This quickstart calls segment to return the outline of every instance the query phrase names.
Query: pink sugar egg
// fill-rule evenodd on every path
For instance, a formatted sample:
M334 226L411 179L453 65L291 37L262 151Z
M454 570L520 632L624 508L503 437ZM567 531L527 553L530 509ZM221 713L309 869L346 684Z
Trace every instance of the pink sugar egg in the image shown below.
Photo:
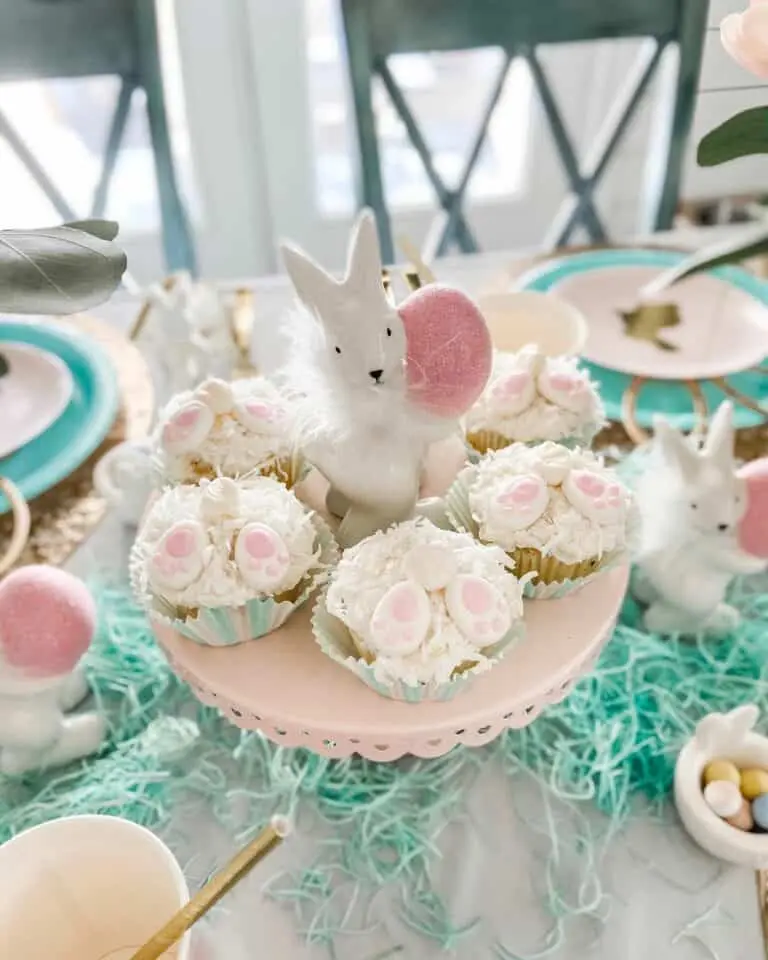
M95 631L97 617L95 603L85 584L76 577L58 568L44 565L29 565L13 571L0 582L0 652L8 665L36 678L53 677L71 672L88 648Z
M739 543L744 551L761 558L768 558L768 457L749 462L739 470L738 475L746 481L747 510L739 525Z
M481 312L472 300L460 291L440 284L429 284L410 295L398 308L405 329L407 344L406 366L409 394L415 404L439 416L453 418L467 411L482 393L491 371L492 349L490 334Z

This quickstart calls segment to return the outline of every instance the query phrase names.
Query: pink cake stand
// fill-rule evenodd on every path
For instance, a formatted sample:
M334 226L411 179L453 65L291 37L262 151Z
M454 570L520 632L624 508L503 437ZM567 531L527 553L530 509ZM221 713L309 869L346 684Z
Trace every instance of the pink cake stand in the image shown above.
M628 573L624 567L609 572L574 595L562 599L526 602L526 637L492 670L478 677L469 689L449 702L411 704L383 698L323 654L315 642L310 627L311 602L293 616L280 630L260 640L231 647L203 647L168 629L154 628L175 672L185 680L203 703L215 707L241 729L258 729L276 744L305 748L330 757L344 757L357 753L374 760L391 761L406 754L436 758L459 744L477 746L489 742L506 729L527 726L548 705L562 701L575 681L591 668L613 628L626 589Z
M228 647L204 647L157 623L154 631L175 672L187 682L201 702L216 708L239 728L257 729L278 745L305 748L330 757L346 757L356 753L377 761L392 761L406 754L427 757L441 756L458 744L478 746L488 742L508 728L528 726L545 706L562 701L575 681L591 668L611 633L627 588L628 569L620 568L605 574L572 596L557 600L525 602L526 636L500 662L450 702L410 704L381 697L320 651L310 627L312 600L293 615L281 629L256 641ZM427 477L422 496L442 495L466 460L462 442L446 441L436 444L427 462ZM314 472L296 491L313 509L322 510L327 484Z

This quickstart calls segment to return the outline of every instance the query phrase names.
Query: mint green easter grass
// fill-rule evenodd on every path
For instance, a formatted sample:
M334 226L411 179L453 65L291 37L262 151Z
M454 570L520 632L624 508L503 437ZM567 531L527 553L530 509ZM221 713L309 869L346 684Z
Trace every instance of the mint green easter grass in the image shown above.
M602 853L637 803L662 812L670 795L676 752L701 716L751 700L768 711L768 598L754 581L737 584L732 599L745 617L736 635L724 642L663 640L643 632L635 602L627 600L613 638L592 675L579 683L564 703L549 709L528 728L509 732L484 749L458 748L438 759L380 764L357 757L336 761L302 750L276 747L257 732L240 732L196 701L168 669L143 616L125 591L98 588L102 624L88 664L96 698L109 720L109 741L101 755L60 770L0 781L0 840L59 815L104 812L127 817L153 828L175 845L171 822L174 812L193 806L206 808L229 831L233 847L253 834L277 810L295 817L306 859L268 884L264 893L291 909L305 942L324 946L331 958L342 937L358 937L360 960L375 960L364 939L374 927L367 907L383 888L393 892L412 936L427 938L447 949L472 940L483 926L482 918L453 918L431 879L445 826L464 813L464 797L485 764L496 764L511 778L532 777L542 794L541 814L526 820L528 829L547 838L551 851L542 866L545 903L553 924L537 951L520 952L507 936L493 948L499 960L530 960L552 954L566 937L566 923L576 915L592 919L598 931L605 919L608 899L598 875ZM590 804L607 813L604 830L597 837L587 821ZM397 957L403 945L394 941L379 957ZM575 825L563 827L562 810L567 810Z

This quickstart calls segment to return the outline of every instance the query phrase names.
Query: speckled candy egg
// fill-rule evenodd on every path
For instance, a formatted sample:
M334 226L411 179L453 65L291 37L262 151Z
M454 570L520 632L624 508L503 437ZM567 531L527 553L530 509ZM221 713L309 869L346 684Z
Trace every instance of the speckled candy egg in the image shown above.
M490 334L481 312L472 300L460 291L440 284L430 284L413 293L397 308L405 328L407 344L406 366L409 395L416 405L441 417L454 418L466 412L481 394L490 375L492 362L492 348Z
M745 479L747 491L747 508L739 527L739 541L742 548L752 555L763 558L768 558L768 457L748 463L740 469L739 476Z
M67 674L74 668L90 645L96 626L96 609L92 596L82 581L61 569L43 565L30 565L15 570L0 582L0 659L8 666L32 678L46 678Z

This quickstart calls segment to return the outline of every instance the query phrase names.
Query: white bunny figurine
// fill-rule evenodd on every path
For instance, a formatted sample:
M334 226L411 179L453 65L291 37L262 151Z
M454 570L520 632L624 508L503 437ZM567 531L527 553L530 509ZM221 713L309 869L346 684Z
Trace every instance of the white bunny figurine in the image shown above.
M725 603L726 590L734 576L756 574L765 569L768 562L744 552L738 544L738 524L746 509L745 481L736 475L731 402L724 402L713 416L705 442L700 448L659 416L654 421L655 433L651 464L639 482L637 493L643 522L642 543L637 559L637 576L633 588L639 600L651 604L644 615L647 629L659 633L727 635L739 624L739 611Z
M196 281L185 271L173 276L173 284L167 288L157 283L147 291L147 298L156 315L148 326L148 336L152 339L163 365L161 376L171 395L190 388L206 377L230 378L237 356L228 307L222 294L212 285Z
M411 517L418 497L423 462L429 445L459 430L456 417L435 415L409 397L406 368L407 340L403 321L397 309L388 301L382 283L382 265L375 222L372 211L364 210L353 229L345 278L339 282L300 250L284 244L281 251L302 308L290 317L292 350L280 377L295 399L302 451L331 483L327 503L330 512L343 519L337 536L344 547L391 523Z

